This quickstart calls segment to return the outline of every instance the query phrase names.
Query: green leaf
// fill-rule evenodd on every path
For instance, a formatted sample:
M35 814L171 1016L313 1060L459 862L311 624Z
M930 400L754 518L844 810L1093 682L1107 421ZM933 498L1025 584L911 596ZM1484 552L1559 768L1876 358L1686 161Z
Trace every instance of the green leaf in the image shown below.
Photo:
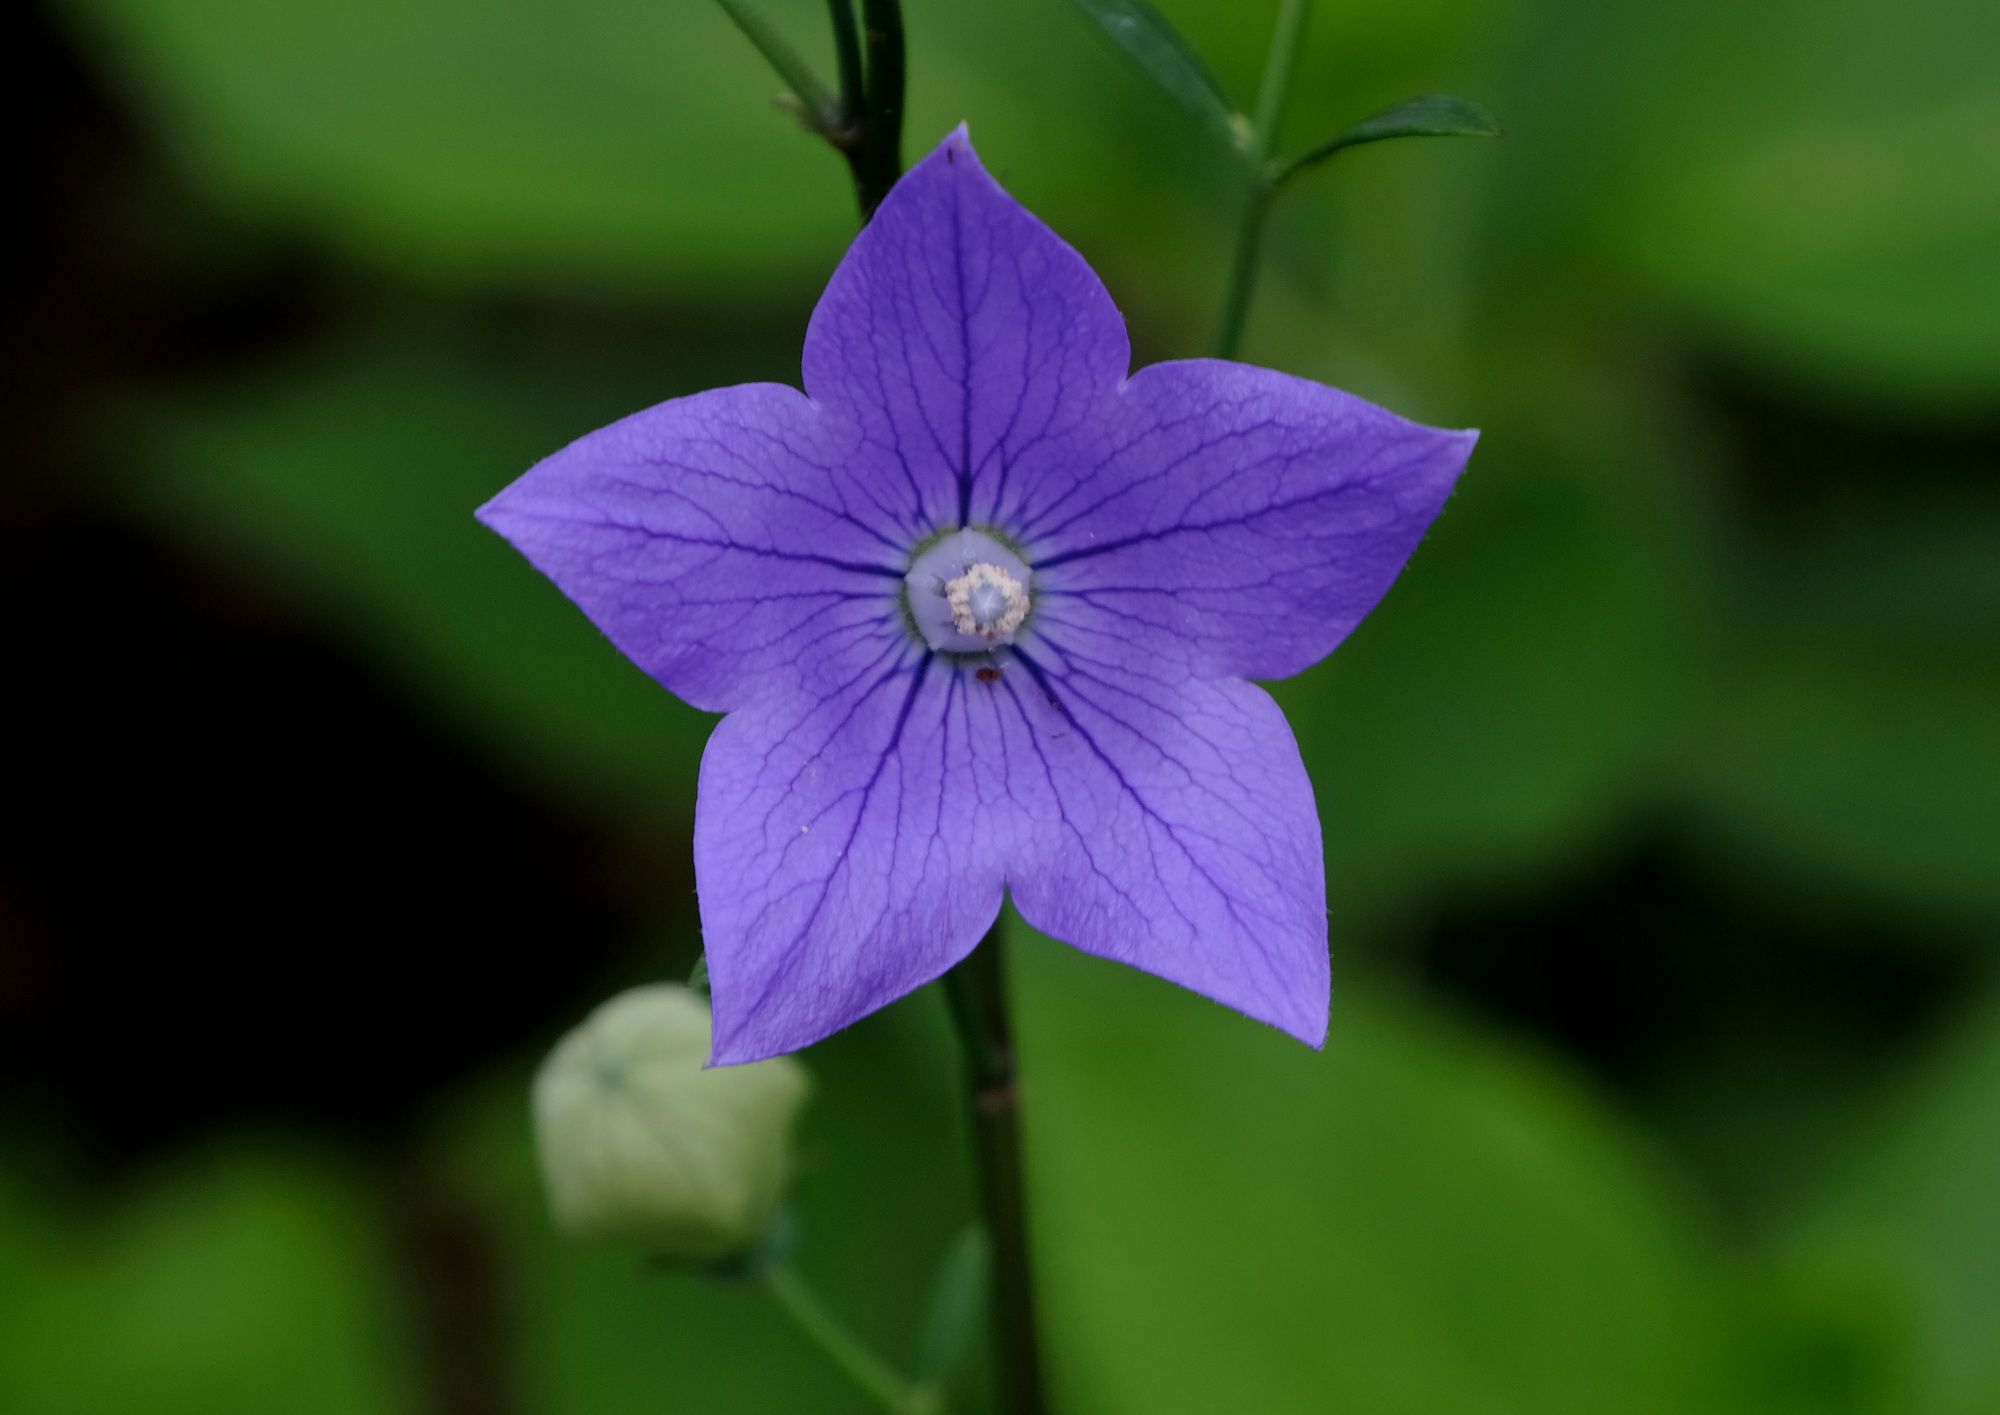
M1337 989L1328 1048L1321 1054L1157 979L1037 937L1013 951L1037 1239L1052 1360L1066 1407L1097 1412L1360 1410L1406 1415L1518 1412L1560 1415L1671 1411L1696 1333L1700 1235L1685 1225L1678 1192L1634 1136L1559 1071L1503 1042L1350 985Z
M1601 298L1606 267L1673 328L1717 348L1730 364L1768 382L1779 375L1822 400L1956 418L1986 416L2000 383L2000 184L1987 177L2000 144L2000 102L1991 56L2000 50L2000 7L1983 0L1920 0L1894 7L1867 0L1686 0L1670 6L1609 6L1586 0L1535 0L1519 15L1511 69L1480 78L1525 154L1491 190L1493 208L1470 217L1486 235L1488 257L1507 250L1513 268L1488 272L1495 294L1518 289L1545 309L1553 291L1584 277L1590 298ZM1590 63L1550 63L1556 51L1590 55Z
M354 0L342 5L273 5L255 0L74 0L51 11L101 80L137 115L174 171L162 187L206 261L228 248L217 237L266 234L408 284L636 297L682 321L699 311L784 308L798 322L855 230L850 175L819 144L799 139L758 97L777 88L765 63L714 5L643 0L425 0ZM929 5L921 76L909 96L904 132L913 158L971 114L979 148L1020 197L1082 250L1120 255L1108 270L1121 300L1149 304L1161 348L1175 344L1171 319L1191 320L1183 292L1214 277L1213 230L1186 219L1187 195L1235 165L1236 149L1198 140L1162 145L1160 109L1130 91L1148 82L1078 31L1076 16L1035 6ZM1457 32L1450 10L1366 0L1313 46L1394 57L1369 102L1418 87ZM1263 44L1227 6L1156 2L1220 73L1254 72ZM823 0L754 0L809 58L831 53ZM1337 126L1316 93L1296 94L1295 114L1317 132ZM1226 99L1203 102L1204 126L1233 118ZM1408 229L1416 216L1396 209L1376 213L1388 229Z
M0 1408L50 1415L89 1415L142 1410L163 1415L261 1415L275 1409L318 1415L412 1411L415 1395L394 1319L401 1275L384 1266L395 1247L347 1176L308 1150L238 1145L205 1150L109 1190L79 1194L73 1184L17 1199L9 1176L0 1175L0 1252L5 1254L8 1318L0 1335ZM25 1224L34 1240L26 1248L5 1231Z
M715 6L622 0L522 0L504 12L479 0L274 7L247 0L195 0L167 7L134 0L87 0L64 13L158 131L164 151L205 186L232 221L264 222L418 278L477 285L525 277L589 289L659 289L670 281L735 281L738 289L770 282L774 266L815 268L852 237L852 200L843 164L775 119L767 99L776 87L765 62ZM787 3L773 17L804 36L803 8Z
M1637 429L1572 426L1554 436L1524 402L1453 408L1494 414L1452 501L1384 601L1326 663L1272 688L1294 728L1322 806L1337 950L1348 931L1444 889L1545 869L1588 850L1620 812L1634 810L1661 723L1671 715L1687 676L1692 598L1679 545L1685 512L1659 465L1659 450Z
M1786 1L1758 11L1758 33L1741 34L1733 64L1691 82L1717 85L1717 110L1663 113L1668 122L1684 118L1706 151L1680 151L1655 204L1629 228L1635 255L1676 294L1695 298L1715 331L1754 350L1810 348L1815 363L1840 383L1947 408L1989 410L2000 384L2000 222L2000 186L1984 178L2000 138L2000 99L1992 82L1991 56L2000 44L2000 8L1970 0L1931 0L1890 11L1862 0ZM1743 49L1776 41L1775 64L1751 65ZM1811 45L1791 44L1801 22L1813 25ZM1732 6L1722 24L1734 27L1746 17Z
M128 499L187 544L286 594L307 619L360 650L437 717L556 784L685 819L708 719L681 704L623 659L547 581L472 518L473 510L542 456L591 428L677 392L731 380L728 353L704 347L705 372L631 368L599 352L558 371L514 355L485 356L451 340L410 335L357 342L314 362L230 387L138 402L109 423L123 435Z
M1155 85L1191 113L1210 125L1233 144L1240 143L1245 122L1195 51L1146 0L1071 0Z
M1659 764L1672 792L1704 813L1704 837L1731 861L1829 898L1846 898L1990 939L2000 912L2000 735L2000 677L1989 655L1968 649L2000 637L2000 565L1992 554L2000 516L1959 501L1933 510L1869 516L1760 552L1730 594L1730 613L1716 631L1716 662ZM1906 945L1912 931L1898 928L1893 939Z
M978 1341L987 1310L986 1296L989 1273L988 1245L983 1229L974 1223L959 1234L941 1256L932 1287L916 1372L919 1383L941 1389L947 1388Z
M1846 1162L1832 1167L1822 1203L1808 1207L1798 1235L1797 1264L1810 1268L1839 1268L1873 1282L1902 1306L1900 1327L1907 1340L1907 1385L1891 1408L1914 1415L1984 1415L2000 1404L2000 1221L2000 1017L2000 995L1990 994L1967 1007L1956 1025L1876 1119L1856 1136Z
M1395 138L1423 136L1455 136L1500 137L1503 132L1491 114L1476 102L1448 95L1423 95L1394 105L1352 125L1328 141L1297 156L1276 163L1270 180L1275 186L1347 148Z
M1705 1364L1700 1397L1689 1406L1705 1415L1917 1415L1910 1396L1917 1381L1916 1336L1908 1295L1891 1275L1846 1253L1815 1252L1787 1255L1782 1261L1753 1269L1722 1289L1714 1301L1714 1346Z
M1985 937L2000 914L2000 803L2000 730L1994 724L1995 681L1954 681L1946 674L1906 675L1873 671L1832 672L1793 664L1746 665L1715 683L1707 712L1668 769L1685 772L1680 784L1708 812L1711 845L1825 897L1856 897L1925 917L1974 924Z

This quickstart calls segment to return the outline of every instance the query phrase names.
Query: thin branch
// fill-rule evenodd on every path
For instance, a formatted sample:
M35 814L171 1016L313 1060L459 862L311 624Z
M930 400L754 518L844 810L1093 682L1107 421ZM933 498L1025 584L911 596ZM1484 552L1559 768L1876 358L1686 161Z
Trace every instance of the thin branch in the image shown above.
M855 165L856 183L864 220L872 214L901 174L901 134L906 76L904 31L898 0L862 0L863 41L867 60L859 158Z
M1246 152L1252 184L1241 211L1222 312L1211 351L1216 358L1234 358L1246 321L1260 254L1264 223L1275 187L1265 175L1311 7L1311 0L1283 0L1268 53Z
M846 121L850 124L858 124L865 112L865 101L861 50L852 0L828 0L836 50L840 87L840 101Z
M1031 1247L1027 1228L1027 1201L1020 1136L1020 1099L1006 997L1000 924L996 925L974 952L945 976L945 991L965 1049L971 1120L975 1139L980 1194L991 1259L992 1316L1002 1411L1007 1415L1044 1415L1047 1409L1033 1291Z
M843 121L839 101L768 20L743 0L716 0L720 6L783 81L802 106L807 126L813 131L829 137L840 131Z

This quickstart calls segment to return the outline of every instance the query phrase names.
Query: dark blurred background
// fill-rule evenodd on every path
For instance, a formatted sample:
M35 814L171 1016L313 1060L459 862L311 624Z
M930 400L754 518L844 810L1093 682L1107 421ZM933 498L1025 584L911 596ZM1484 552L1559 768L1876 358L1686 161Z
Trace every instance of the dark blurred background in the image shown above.
M2000 1412L2000 7L1972 0L1365 1L1320 7L1284 131L1295 148L1411 92L1465 92L1501 116L1506 141L1381 144L1303 179L1279 205L1244 355L1485 436L1461 490L1395 592L1334 659L1282 687L1326 820L1336 971L1332 1042L1320 1056L1157 982L1024 934L1014 953L1041 1268L1061 1407L1072 1412ZM5 224L7 460L0 487L8 751L0 860L0 1408L25 1415L860 1410L751 1289L658 1274L549 1235L529 1151L524 1084L545 1046L618 986L684 974L698 950L688 837L704 718L658 692L469 513L537 457L623 412L712 384L796 377L799 337L853 220L842 167L769 105L776 83L715 7L695 0L365 0L311 7L224 0L41 0L4 14L17 213ZM1093 261L1127 314L1140 362L1200 352L1218 305L1233 189L1226 157L1061 2L910 4L912 155L965 118L995 174ZM910 1351L931 1263L970 1210L948 1032L926 993L817 1048L800 1183L801 1266L886 1353ZM1247 105L1274 7L1181 0L1161 5ZM824 7L767 7L825 71Z

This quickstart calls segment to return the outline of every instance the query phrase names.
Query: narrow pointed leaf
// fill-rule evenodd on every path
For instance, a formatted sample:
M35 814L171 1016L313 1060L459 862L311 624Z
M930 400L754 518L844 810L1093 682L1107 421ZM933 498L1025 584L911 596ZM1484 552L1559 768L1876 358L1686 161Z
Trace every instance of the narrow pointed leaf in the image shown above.
M1460 136L1499 137L1503 133L1494 117L1478 103L1448 95L1425 95L1398 103L1354 124L1326 142L1275 166L1271 180L1274 186L1345 149L1387 139L1420 136Z
M1093 21L1157 86L1188 111L1217 129L1228 141L1237 142L1244 123L1211 72L1183 38L1146 0L1071 0L1078 9Z

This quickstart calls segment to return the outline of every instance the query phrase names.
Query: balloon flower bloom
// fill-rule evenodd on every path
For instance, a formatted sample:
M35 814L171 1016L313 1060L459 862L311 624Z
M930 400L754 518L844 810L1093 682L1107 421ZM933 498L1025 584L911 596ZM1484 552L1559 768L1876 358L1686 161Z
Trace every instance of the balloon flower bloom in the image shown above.
M1258 367L1200 358L1130 370L1123 318L1087 262L987 175L961 128L899 181L834 272L804 338L803 386L744 384L671 400L589 434L531 469L479 512L643 670L692 706L722 714L700 766L693 851L714 1005L713 1062L745 1062L804 1047L938 977L976 947L1009 892L1028 923L1087 952L1140 967L1319 1046L1328 1027L1329 954L1321 837L1312 791L1287 720L1256 680L1296 675L1332 651L1386 592L1450 493L1477 435L1422 427L1339 390Z

